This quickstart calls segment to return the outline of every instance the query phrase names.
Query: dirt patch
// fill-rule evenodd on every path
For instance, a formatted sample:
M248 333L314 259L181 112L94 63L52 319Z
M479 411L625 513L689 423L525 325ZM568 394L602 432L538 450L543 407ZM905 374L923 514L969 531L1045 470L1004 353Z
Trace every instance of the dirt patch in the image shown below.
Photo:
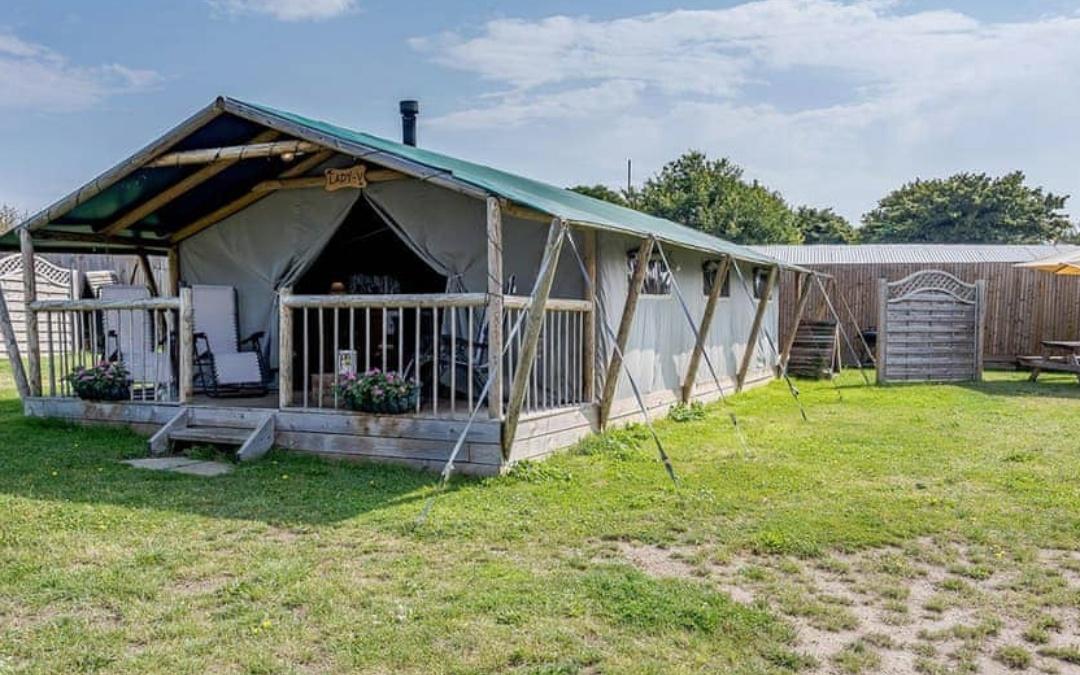
M670 548L628 543L618 543L618 555L644 572L657 577L698 578L742 603L762 602L791 623L797 632L797 649L816 659L827 673L951 673L1080 672L1080 667L1050 653L1056 649L1080 646L1080 556L1066 550L1008 550L922 539L905 546L835 554L812 560L762 555L737 555L718 562L691 547Z

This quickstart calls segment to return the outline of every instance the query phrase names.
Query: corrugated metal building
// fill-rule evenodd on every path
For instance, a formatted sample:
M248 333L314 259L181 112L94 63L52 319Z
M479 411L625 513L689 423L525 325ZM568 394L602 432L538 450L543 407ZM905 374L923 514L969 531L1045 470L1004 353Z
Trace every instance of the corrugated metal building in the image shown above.
M831 275L842 298L835 298L834 302L853 341L857 342L853 329L856 322L859 330L873 330L877 321L877 279L884 278L894 282L918 270L941 269L969 282L984 278L988 285L984 359L989 366L1012 366L1018 356L1041 353L1041 340L1080 340L1080 277L1058 277L1037 271L1014 268L1015 264L1080 249L1076 246L1023 245L909 244L872 244L866 245L755 246L755 250L773 257ZM780 331L782 340L793 327L796 295L794 274L783 273L780 286ZM828 311L820 292L815 287L806 311L807 318L825 319ZM845 360L850 363L859 355L845 348ZM842 306L845 301L855 317L850 319Z

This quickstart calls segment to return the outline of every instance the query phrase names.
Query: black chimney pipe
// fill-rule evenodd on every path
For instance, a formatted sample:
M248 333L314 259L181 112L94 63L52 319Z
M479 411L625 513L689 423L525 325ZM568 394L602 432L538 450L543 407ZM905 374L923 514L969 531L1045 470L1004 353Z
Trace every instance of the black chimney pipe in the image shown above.
M401 100L399 106L400 111L402 118L402 142L407 145L415 147L417 145L416 120L419 110L419 103L415 100Z

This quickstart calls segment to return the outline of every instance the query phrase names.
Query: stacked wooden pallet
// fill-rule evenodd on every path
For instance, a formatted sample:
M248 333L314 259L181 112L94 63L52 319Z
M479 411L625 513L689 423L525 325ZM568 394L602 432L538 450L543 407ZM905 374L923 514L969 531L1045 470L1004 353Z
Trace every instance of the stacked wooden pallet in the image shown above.
M799 324L787 366L788 373L802 377L817 378L830 378L838 368L839 353L838 349L839 335L836 321L804 321Z

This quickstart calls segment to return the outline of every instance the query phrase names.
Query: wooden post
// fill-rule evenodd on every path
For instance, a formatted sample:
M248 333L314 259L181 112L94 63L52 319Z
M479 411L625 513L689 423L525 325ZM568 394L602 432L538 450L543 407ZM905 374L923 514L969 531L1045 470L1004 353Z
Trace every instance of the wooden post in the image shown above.
M293 335L292 308L287 305L288 299L292 292L290 286L280 289L278 302L279 312L279 348L278 352L279 362L278 372L279 376L279 408L284 409L290 407L293 402L293 375L292 370L293 362L292 345Z
M152 297L160 297L160 291L146 252L140 250L137 254L140 267L146 280L146 284L150 291Z
M766 287L759 300L757 310L752 325L748 341L737 376L736 391L741 393L753 358L763 322L765 313L779 273L779 267L771 267ZM754 277L749 280L754 284Z
M629 284L628 293L609 363L604 375L604 383L600 403L599 420L601 429L606 427L623 363L623 356L632 326L637 303L648 271L648 264L654 245L654 240L650 238L642 241L637 252L637 264Z
M975 283L975 296L976 300L975 315L975 380L979 381L983 380L985 329L985 308L987 284L986 280L977 280Z
M488 404L489 418L501 420L503 411L503 375L502 368L504 308L503 261L503 246L501 212L497 198L489 197L487 201L487 215L486 220L487 242L488 294L487 303L489 376L491 380L488 396Z
M722 289L730 268L731 260L730 256L724 256L718 266L713 285L710 291L698 330L696 343L689 362L682 389L682 401L687 404L691 399L701 358L704 351L708 335Z
M41 360L37 314L30 309L30 305L37 300L36 291L36 270L34 249L30 231L25 228L19 229L23 269L24 293L25 310L24 314L28 367L28 389L31 396L41 396Z
M174 245L169 248L167 261L169 278L167 291L171 297L177 297L179 294L180 268L179 245Z
M4 340L17 390L20 398L25 399L30 395L26 372L21 357L14 328L11 322L10 314L2 291L0 291L0 331Z
M179 344L179 403L186 404L191 401L193 393L194 359L194 311L192 299L192 291L190 287L179 289Z
M796 287L798 295L793 324L785 340L781 353L779 366L782 373L786 373L791 351L796 338L797 332L807 304L812 287L810 273L796 273Z
M527 322L523 336L519 364L512 383L503 432L503 457L509 458L529 379L536 357L540 335L545 322L546 306L555 275L560 252L566 232L565 222L555 218L551 224L540 268L527 310Z
M596 327L597 323L596 293L598 276L597 271L597 231L592 229L581 230L583 242L583 260L589 280L588 286L585 290L586 299L589 303L590 308L584 319L582 353L582 397L585 402L593 402L595 398Z
M886 365L887 353L886 349L887 335L888 280L884 278L879 278L877 291L878 305L878 321L876 341L877 360L876 367L876 383L881 384L886 383Z

